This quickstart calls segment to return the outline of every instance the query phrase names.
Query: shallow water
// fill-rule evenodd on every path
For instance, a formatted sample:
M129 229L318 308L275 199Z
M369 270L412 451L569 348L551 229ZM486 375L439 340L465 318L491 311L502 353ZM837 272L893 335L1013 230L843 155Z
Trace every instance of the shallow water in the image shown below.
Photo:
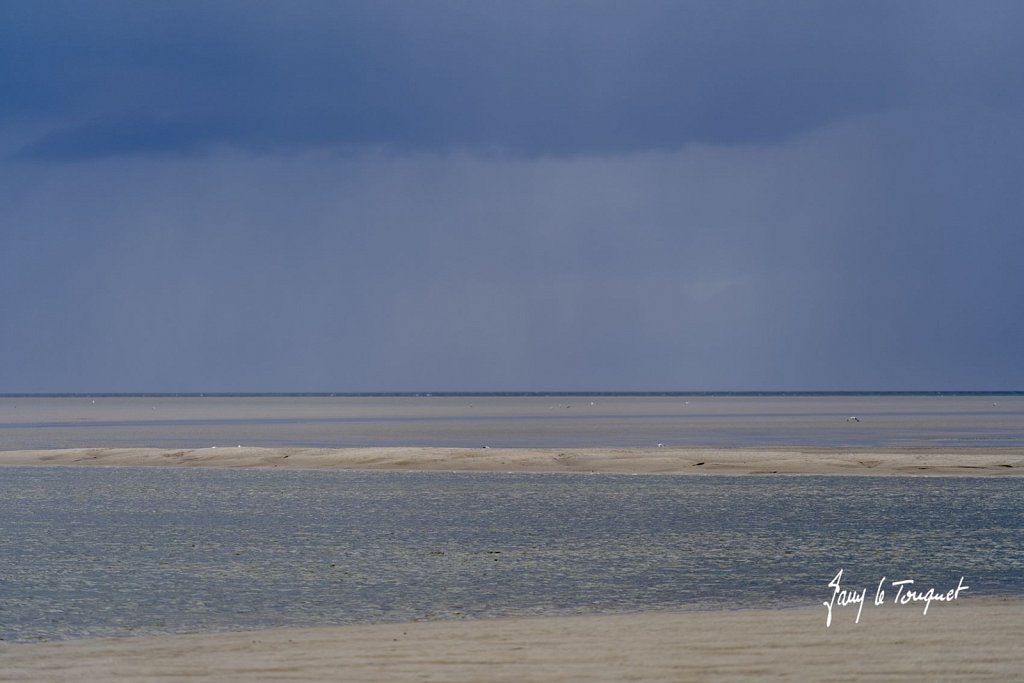
M758 477L499 474L428 472L271 471L137 468L9 467L0 469L0 638L19 641L91 636L489 616L788 605L817 606L831 594L827 584L840 568L850 586L873 588L883 576L947 590L963 575L972 595L1024 592L1024 482L1018 479L792 476Z
M519 447L649 447L653 445L727 447L786 446L837 447L940 447L963 448L1024 447L1024 394L1006 395L846 395L538 396L301 396L149 397L144 396L0 397L0 450L90 447L141 446L184 448L218 445L336 447L360 446Z

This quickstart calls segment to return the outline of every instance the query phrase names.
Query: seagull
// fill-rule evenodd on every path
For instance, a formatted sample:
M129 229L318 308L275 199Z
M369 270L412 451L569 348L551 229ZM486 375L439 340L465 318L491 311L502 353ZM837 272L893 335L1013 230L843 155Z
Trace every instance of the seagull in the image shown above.
M860 422L859 418L855 416L852 416L847 418L847 422Z

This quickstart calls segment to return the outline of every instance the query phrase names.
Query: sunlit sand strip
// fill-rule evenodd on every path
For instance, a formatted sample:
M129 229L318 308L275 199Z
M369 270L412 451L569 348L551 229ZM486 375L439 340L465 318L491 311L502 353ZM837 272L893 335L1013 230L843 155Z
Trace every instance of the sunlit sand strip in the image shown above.
M304 469L422 470L513 472L590 472L656 474L912 474L989 476L1024 475L1024 449L775 449L679 449L669 448L635 449L600 448L582 449L431 448L395 447L324 449L298 448L260 448L235 445L192 449L98 448L0 452L0 465L84 465Z
M447 681L454 683L477 681L745 681L780 677L796 681L1017 681L1024 667L1024 600L988 598L933 605L925 616L918 605L866 607L857 625L854 611L839 612L826 629L824 608L665 613L509 619L268 630L236 633L84 640L37 644L0 645L0 681L73 681L80 683L119 681Z

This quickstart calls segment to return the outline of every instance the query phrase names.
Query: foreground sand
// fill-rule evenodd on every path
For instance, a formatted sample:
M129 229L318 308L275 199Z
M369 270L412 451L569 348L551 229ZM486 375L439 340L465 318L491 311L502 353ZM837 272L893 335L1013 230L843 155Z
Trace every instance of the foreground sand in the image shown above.
M917 606L866 606L858 625L851 611L838 612L830 628L825 629L825 609L751 610L511 619L270 630L239 633L87 640L25 645L0 645L0 681L310 681L551 681L742 681L780 677L797 681L1020 681L1024 666L1024 601L988 598L933 605L925 616Z
M0 452L0 465L196 466L230 468L457 470L470 471L655 473L690 474L915 474L987 476L1024 474L1024 449L776 449L679 449L669 448L635 449L596 448L590 449L472 449L393 447L326 449L294 448L262 448L235 446L192 449L117 448L89 448Z

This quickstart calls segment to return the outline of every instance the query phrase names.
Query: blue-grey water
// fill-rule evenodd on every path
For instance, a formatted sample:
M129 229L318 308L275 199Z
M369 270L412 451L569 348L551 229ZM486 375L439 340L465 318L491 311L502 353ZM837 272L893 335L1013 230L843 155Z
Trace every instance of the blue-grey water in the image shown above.
M359 446L522 447L643 447L663 443L669 446L745 447L767 446L848 447L930 447L963 448L1024 447L1024 394L873 395L410 396L79 396L45 397L0 396L0 450L79 447L140 446L183 448L223 445L335 447Z
M948 591L963 576L972 596L1024 592L1024 481L1018 478L624 476L620 475L409 472L281 471L140 468L0 467L0 637L8 641L443 618L819 604L831 595L827 584L840 568L849 585L873 588L883 576Z
M608 611L818 604L828 596L827 583L841 567L850 585L874 585L882 576L914 579L921 584L952 588L963 574L972 594L1024 593L1022 574L1024 484L1018 478L686 477L658 476L315 472L0 467L0 639L18 640L421 619ZM218 445L345 447L379 445L557 447L620 446L793 446L1024 448L1024 394L995 395L291 396L0 396L0 450L110 446L197 447Z

